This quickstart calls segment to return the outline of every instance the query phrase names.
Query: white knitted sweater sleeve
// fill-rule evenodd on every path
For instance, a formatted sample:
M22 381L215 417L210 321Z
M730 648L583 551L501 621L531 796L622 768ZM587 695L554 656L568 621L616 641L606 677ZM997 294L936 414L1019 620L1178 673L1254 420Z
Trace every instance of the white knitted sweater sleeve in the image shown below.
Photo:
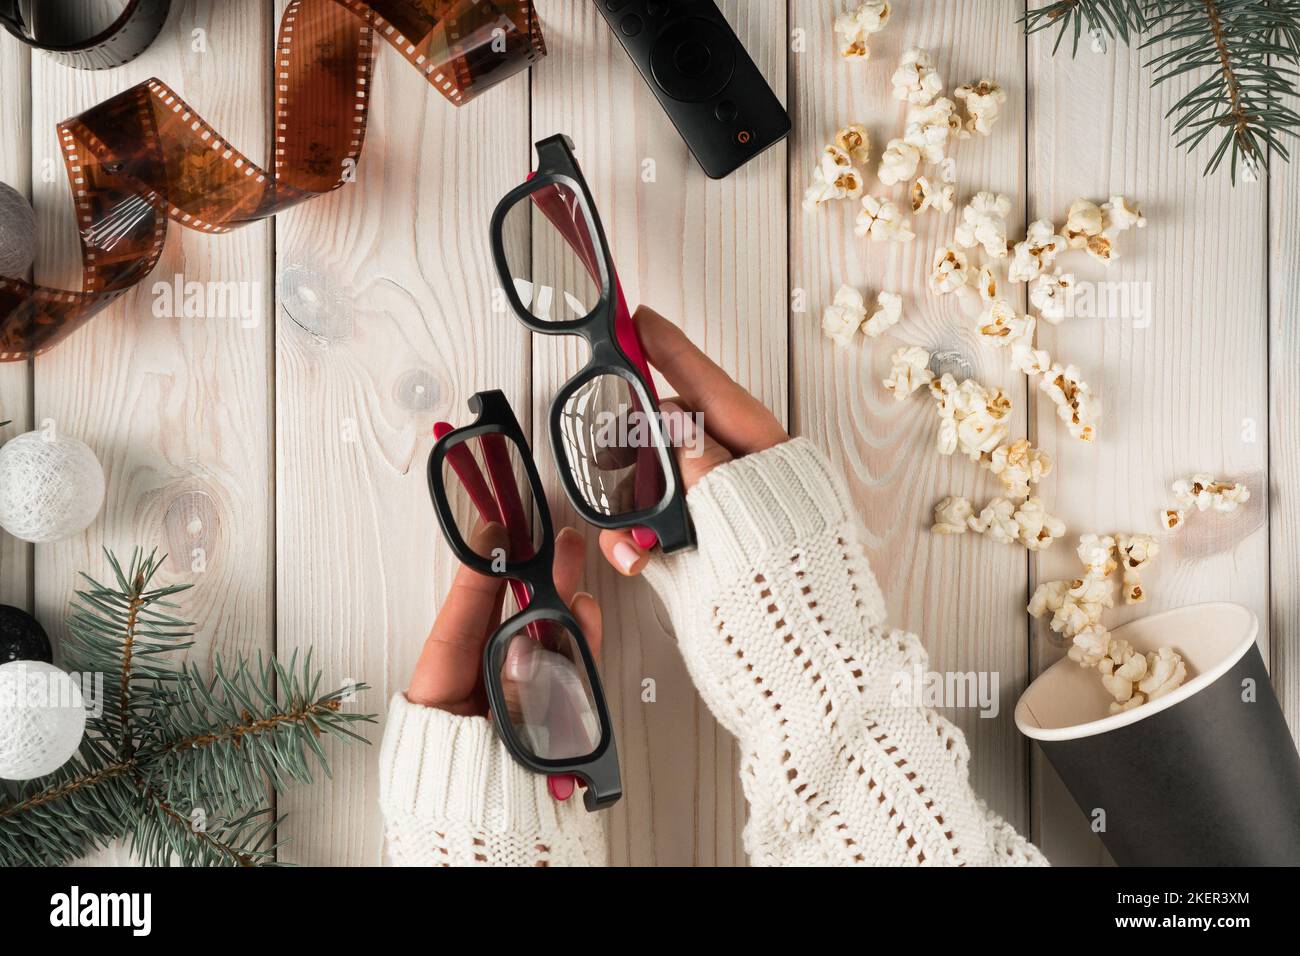
M380 757L380 797L389 854L395 864L405 866L559 866L605 865L608 857L601 815L586 813L580 793L561 803L550 796L545 777L531 773L514 762L486 718L462 717L411 703L400 693L391 700Z
M960 730L932 710L892 700L894 677L926 666L926 655L916 636L887 627L884 602L864 553L861 530L840 480L821 453L807 440L798 439L714 469L687 496L699 543L698 550L652 561L645 574L669 613L680 650L699 692L718 720L737 738L742 755L741 778L750 809L744 840L755 864L977 865L1046 863L1041 854L978 800L968 783L968 749Z

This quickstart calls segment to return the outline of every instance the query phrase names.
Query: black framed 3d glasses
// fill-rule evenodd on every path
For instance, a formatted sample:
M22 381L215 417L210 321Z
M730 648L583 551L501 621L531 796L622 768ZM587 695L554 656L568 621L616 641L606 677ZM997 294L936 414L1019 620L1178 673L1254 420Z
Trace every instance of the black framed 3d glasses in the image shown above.
M491 222L492 253L505 295L520 322L537 333L581 336L591 350L586 365L559 390L550 407L549 432L563 488L576 511L587 522L606 529L631 528L635 542L644 549L660 544L666 553L693 546L694 536L680 476L659 409L652 376L643 354L615 272L601 222L567 136L557 135L537 142L538 169L525 183L509 192L494 209Z
M494 725L513 758L531 771L550 775L551 793L563 797L556 784L569 774L587 783L583 801L590 812L614 804L622 794L615 737L599 675L583 628L559 595L553 579L554 535L549 510L535 464L519 424L503 392L494 390L473 394L468 403L476 421L460 429L441 422L434 430L438 438L428 458L428 485L441 531L458 560L480 573L508 581L518 612L501 623L483 647L483 679Z

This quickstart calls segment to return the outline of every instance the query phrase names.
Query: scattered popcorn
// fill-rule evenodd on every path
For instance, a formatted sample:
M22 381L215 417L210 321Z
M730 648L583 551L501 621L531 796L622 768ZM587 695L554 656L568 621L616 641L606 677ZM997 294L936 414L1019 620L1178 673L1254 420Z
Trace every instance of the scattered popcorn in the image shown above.
M904 53L897 68L891 77L894 98L916 104L928 104L942 91L943 84L926 52L913 47Z
M955 233L956 242L965 249L980 245L991 258L1004 258L1007 254L1006 217L1010 214L1011 203L1008 197L981 190L962 210L963 221L957 226Z
M1152 535L1141 533L1132 535L1122 534L1116 536L1116 551L1122 571L1122 590L1125 604L1133 604L1145 601L1146 595L1141 583L1141 571L1158 554L1159 548L1157 541Z
M937 534L958 535L970 530L1003 544L1020 543L1032 552L1047 549L1064 531L1064 524L1058 519L1048 514L1038 499L1030 498L1019 506L1004 498L995 498L976 516L968 499L950 496L943 499L935 505L932 532ZM1052 599L1051 592L1043 600L1055 600L1055 606L1060 607L1060 597ZM1035 601L1039 601L1039 592L1035 592Z
M950 185L936 185L931 183L927 177L922 176L917 178L911 189L911 203L914 214L919 214L933 208L940 212L949 212L954 208L955 200L955 188Z
M1172 691L1181 685L1186 680L1186 666L1181 655L1164 645L1156 652L1150 652L1146 655L1147 675L1138 682L1138 687L1148 701L1154 700Z
M900 295L882 290L877 297L877 311L871 315L863 326L863 330L868 337L876 338L895 325L901 320L902 312L902 299Z
M972 506L967 498L948 496L936 504L933 511L934 521L931 529L932 533L953 535L967 533L968 522L972 515Z
M878 178L882 184L888 186L909 180L915 175L920 159L920 153L917 148L901 139L892 139L886 144L878 170Z
M934 374L928 369L930 355L927 350L918 346L899 348L891 358L892 366L890 376L883 381L884 387L893 393L896 400L901 402L918 389L928 385L934 380Z
M904 217L902 212L893 201L870 195L862 196L862 209L856 218L855 233L860 236L869 236L872 241L910 241L915 237L909 223Z
M844 347L850 345L866 317L865 304L861 291L847 285L841 285L834 298L831 305L824 310L822 324L823 332L839 346Z
M1006 94L1000 85L990 79L983 79L978 82L964 85L954 90L954 96L958 99L964 101L968 118L965 125L966 135L977 132L986 136L990 134L999 114L1001 104L1006 101Z
M1106 655L1109 645L1109 632L1099 624L1092 624L1082 629L1075 634L1068 652L1068 657L1083 666L1097 666Z
M1070 208L1067 218L1065 237L1071 248L1084 248L1094 258L1106 264L1119 257L1115 247L1117 236L1131 228L1144 228L1147 221L1137 206L1122 196L1112 196L1110 200L1100 206L1086 199L1076 199Z
M1027 498L1030 493L1030 485L1037 483L1051 472L1053 463L1049 455L1031 446L1029 440L1021 438L1009 444L1000 445L992 451L984 462L989 471L1001 480L1009 496L1015 498Z
M832 144L824 148L819 165L814 169L812 185L806 190L803 205L804 209L811 211L832 200L860 198L864 190L863 177L853 165L849 153L840 147Z
M1034 591L1027 609L1032 617L1039 619L1050 613L1055 613L1063 604L1070 585L1069 581L1060 580L1041 583Z
M1168 508L1161 511L1161 523L1168 531L1176 531L1182 528L1185 522L1186 515L1184 509L1174 508Z
M944 374L941 378L930 382L931 393L936 402L940 421L938 449L941 454L950 455L959 449L973 461L979 461L986 453L990 453L1006 438L1009 428L1008 419L1012 408L1010 400L1000 388L987 389L971 378L957 384L950 374Z
M870 158L870 141L867 131L861 126L854 123L838 131L833 144L849 155L850 159L854 166L865 167Z
M1029 316L1021 316L1010 303L1003 299L998 298L993 300L979 317L977 323L978 333L994 347L1003 347L1023 339L1032 321Z
M1146 702L1146 698L1140 693L1135 693L1130 700L1124 703L1111 702L1109 711L1112 715L1125 712L1143 704Z
M1028 612L1038 620L1052 613L1051 629L1072 639L1067 656L1084 667L1096 667L1103 687L1115 699L1108 709L1111 714L1123 712L1171 692L1185 681L1187 674L1182 656L1168 646L1142 656L1124 639L1112 638L1100 620L1104 610L1114 606L1113 587L1108 576L1117 568L1116 553L1126 581L1125 598L1128 602L1128 581L1157 555L1159 545L1150 534L1107 536L1089 534L1081 536L1077 552L1086 569L1083 578L1071 582L1055 581L1040 584L1029 601Z
M965 254L954 247L942 247L937 249L933 259L929 282L931 290L936 294L941 295L949 294L965 287L969 282L972 274Z
M1014 246L1011 260L1008 270L1008 281L1013 283L1026 282L1036 279L1051 267L1057 255L1068 247L1065 237L1055 234L1055 226L1048 220L1036 220L1028 226L1026 238Z
M945 158L945 147L950 135L961 130L961 126L955 105L950 99L940 96L929 103L909 106L906 119L904 141L918 150L927 163L941 164Z
M1198 474L1189 479L1176 481L1172 487L1176 502L1185 509L1195 506L1198 511L1213 510L1223 512L1231 512L1249 499L1250 493L1244 484L1219 481L1208 474Z
M1025 548L1031 551L1040 551L1048 548L1065 533L1066 529L1063 521L1047 513L1039 499L1032 497L1024 501L1015 512L1013 517L1018 529L1018 539Z
M1115 536L1115 547L1120 566L1128 570L1138 571L1146 567L1159 554L1159 546L1154 536L1144 533L1120 534Z
M1053 325L1058 325L1066 316L1068 300L1075 285L1074 275L1056 270L1049 274L1044 273L1037 276L1030 285L1030 302L1038 310L1041 317Z
M957 180L956 173L956 164L953 158L947 157L939 164L941 181L948 184L955 184Z
M1081 536L1076 551L1078 557L1086 572L1104 578L1113 572L1118 566L1114 558L1115 540L1112 536L1089 533Z
M868 60L870 53L868 42L870 36L883 30L890 16L891 8L889 0L867 0L854 10L843 13L836 18L834 25L835 32L841 40L840 55L847 59Z
M1028 376L1043 375L1051 368L1052 362L1050 355L1046 350L1036 348L1033 343L1036 324L1036 319L1024 315L1016 327L1019 333L1011 341L1013 366Z
M1099 406L1092 394L1090 387L1083 381L1077 368L1054 363L1044 374L1039 387L1058 407L1058 417L1066 424L1071 435L1081 441L1090 442L1096 438L1095 423L1100 411Z
M1080 198L1075 200L1068 209L1065 233L1068 245L1072 248L1086 248L1090 239L1100 236L1103 228L1103 217L1100 207L1089 200Z
M1008 500L1001 498L995 498L977 515L968 519L968 526L974 531L1001 543L1013 543L1018 540L1020 529L1015 517L1015 506Z

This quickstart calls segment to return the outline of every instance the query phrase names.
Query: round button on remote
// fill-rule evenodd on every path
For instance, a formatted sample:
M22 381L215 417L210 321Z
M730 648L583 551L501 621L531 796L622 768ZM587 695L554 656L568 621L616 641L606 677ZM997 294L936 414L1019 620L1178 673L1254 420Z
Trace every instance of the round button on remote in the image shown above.
M651 51L650 58L652 74L656 83L672 98L686 102L699 102L713 98L725 88L732 78L735 66L735 53L730 35L710 21L700 18L689 18L672 23L659 37Z

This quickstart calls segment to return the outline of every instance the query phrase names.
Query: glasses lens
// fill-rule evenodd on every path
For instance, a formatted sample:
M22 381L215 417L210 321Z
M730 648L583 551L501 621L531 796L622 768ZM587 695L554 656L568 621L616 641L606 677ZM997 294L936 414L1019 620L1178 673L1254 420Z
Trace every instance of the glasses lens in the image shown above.
M534 756L546 761L586 757L595 751L600 741L601 731L590 677L576 639L569 630L556 622L541 621L522 629L510 638L500 672L509 718L521 743Z
M442 482L461 538L480 557L499 563L499 570L504 571L506 562L517 563L532 557L542 544L543 527L525 465L525 454L511 439L499 434L489 434L465 439L449 446L443 466Z
M597 513L612 517L634 513L652 508L662 500L667 485L658 449L660 443L657 419L626 378L612 374L602 374L587 380L568 397L561 410L560 428L562 439L561 457L583 499Z
M517 201L508 211L503 223L503 240L510 277L520 301L535 320L546 322L564 322L584 319L595 309L601 295L600 262L603 256L593 242L594 231L574 191L566 185L551 184L542 187Z

